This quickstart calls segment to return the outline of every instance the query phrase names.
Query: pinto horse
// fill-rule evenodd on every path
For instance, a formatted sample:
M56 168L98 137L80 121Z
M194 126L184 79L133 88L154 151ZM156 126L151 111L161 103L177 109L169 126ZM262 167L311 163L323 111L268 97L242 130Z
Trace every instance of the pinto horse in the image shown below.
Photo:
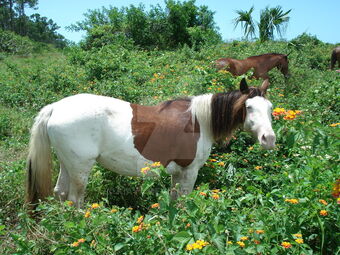
M254 68L254 74L253 76L257 79L261 78L265 79L269 79L268 72L275 67L279 69L286 79L289 77L288 66L288 55L273 53L267 53L269 54L264 54L256 56L252 56L247 58L243 60L239 60L230 58L221 58L215 61L215 65L218 70L226 70L230 72L235 76L241 75L245 73L252 68Z
M338 62L338 66L340 69L340 46L339 46L335 48L334 48L332 52L331 59L331 64L330 69L333 70L335 66L336 62Z
M240 89L226 93L200 95L185 99L170 100L155 106L143 106L108 97L88 94L81 94L68 97L44 107L35 119L31 132L27 169L27 195L26 202L32 205L52 194L51 181L51 147L54 148L60 164L60 172L54 191L56 197L63 201L67 199L74 202L75 206L81 207L84 200L84 193L92 166L97 162L104 167L122 175L133 176L141 176L140 170L146 163L161 162L172 177L171 198L176 199L178 195L187 194L192 191L198 172L208 158L213 142L232 136L232 131L241 124L256 137L264 149L272 149L275 145L275 136L271 124L271 110L272 104L264 97L269 84L266 80L260 88L248 87L244 78L240 84Z

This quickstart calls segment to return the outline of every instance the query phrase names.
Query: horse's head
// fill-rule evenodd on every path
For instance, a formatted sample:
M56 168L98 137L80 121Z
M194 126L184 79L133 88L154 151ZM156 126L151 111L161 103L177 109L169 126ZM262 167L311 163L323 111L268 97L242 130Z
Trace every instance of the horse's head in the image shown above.
M278 62L277 68L279 69L284 76L285 78L289 78L290 76L288 68L288 55L282 55L279 61Z
M271 125L271 121L272 103L264 97L264 96L269 85L268 79L264 81L260 88L249 88L244 78L240 85L240 90L242 94L248 95L248 100L247 98L245 102L246 114L244 124L244 129L252 133L258 140L261 145L264 149L272 149L275 147L275 143L276 137Z

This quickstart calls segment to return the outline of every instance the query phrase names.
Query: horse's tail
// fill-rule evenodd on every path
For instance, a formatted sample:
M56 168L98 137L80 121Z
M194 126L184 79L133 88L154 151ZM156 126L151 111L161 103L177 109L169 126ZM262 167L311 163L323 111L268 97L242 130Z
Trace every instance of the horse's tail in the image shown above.
M331 58L331 62L330 69L333 70L336 62L337 60L337 55L335 50L333 50L332 53Z
M34 208L38 201L45 198L51 194L51 167L51 152L50 141L47 132L47 124L53 110L53 105L48 105L43 108L35 119L35 121L31 130L31 136L29 146L29 152L27 162L26 190L26 203Z

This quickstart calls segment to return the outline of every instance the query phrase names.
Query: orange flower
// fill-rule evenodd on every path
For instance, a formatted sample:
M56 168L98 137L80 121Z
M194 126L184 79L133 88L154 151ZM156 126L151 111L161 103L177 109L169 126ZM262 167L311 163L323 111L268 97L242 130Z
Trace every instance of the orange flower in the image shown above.
M266 232L263 230L256 230L255 232L258 234L264 234Z
M319 199L319 202L324 205L328 205L328 204L325 200L321 199Z
M67 201L67 205L70 206L71 206L75 203L72 201Z
M159 203L155 203L151 205L151 208L159 208L160 206L160 204Z
M131 231L135 233L140 231L143 229L139 226L141 225L137 226L135 226L131 229L133 230Z
M258 170L262 169L264 167L260 166L255 166L255 169Z
M319 214L322 216L327 216L328 214L329 213L325 210L321 210Z
M297 234L293 234L293 236L298 238L302 238L302 234L298 233Z
M203 196L207 196L208 195L204 192L200 192L199 194Z
M81 238L77 241L80 243L84 243L85 241L85 239L83 238Z
M335 127L339 125L340 125L340 123L334 123L329 125L332 127Z
M246 236L242 236L240 239L241 241L245 241L249 239L250 238Z
M254 242L256 244L260 244L261 242L260 241L255 239Z
M80 243L77 241L78 242L74 242L70 245L73 247L78 247Z
M282 247L283 247L287 249L292 247L292 245L288 242L283 242L281 243Z

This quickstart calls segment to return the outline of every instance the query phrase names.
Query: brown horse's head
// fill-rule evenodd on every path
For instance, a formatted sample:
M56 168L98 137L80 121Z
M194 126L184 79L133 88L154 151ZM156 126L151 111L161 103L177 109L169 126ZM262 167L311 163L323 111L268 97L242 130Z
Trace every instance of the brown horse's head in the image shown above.
M281 56L278 62L277 67L281 72L284 76L285 78L289 78L290 77L288 67L288 55L281 55Z

